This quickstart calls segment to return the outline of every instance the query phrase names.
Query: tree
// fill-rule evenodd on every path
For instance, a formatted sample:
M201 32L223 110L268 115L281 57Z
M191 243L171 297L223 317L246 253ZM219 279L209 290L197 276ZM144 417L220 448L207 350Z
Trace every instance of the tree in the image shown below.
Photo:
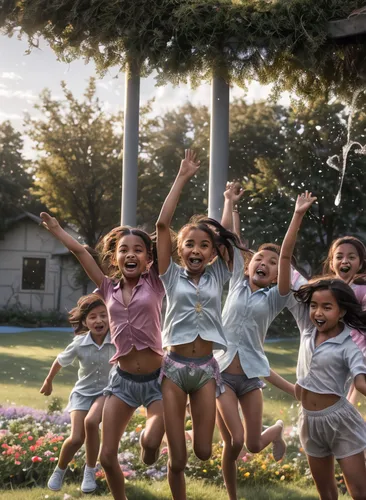
M120 208L121 178L121 133L118 128L122 117L118 115L106 116L96 95L95 80L91 79L84 95L84 100L79 102L66 87L65 83L61 83L65 100L53 100L49 90L44 90L40 96L41 102L35 106L43 113L44 119L33 120L28 116L26 120L27 132L36 145L36 150L40 153L35 165L35 187L33 191L49 209L60 218L76 225L81 235L90 246L94 246L100 235L114 225L118 225Z
M20 133L15 131L9 121L0 124L0 233L5 227L7 219L12 218L20 213L22 209L28 208L31 201L29 191L32 181L31 175L27 171L29 164L24 158L22 153L23 145L23 141Z

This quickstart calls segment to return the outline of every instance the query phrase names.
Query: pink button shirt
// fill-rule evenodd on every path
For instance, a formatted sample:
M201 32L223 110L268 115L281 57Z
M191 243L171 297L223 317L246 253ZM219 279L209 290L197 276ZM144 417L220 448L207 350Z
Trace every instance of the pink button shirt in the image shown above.
M357 299L360 303L364 312L366 309L366 285L359 285L353 284L352 287ZM351 334L352 338L361 350L364 356L366 356L366 335L356 330L352 330Z
M130 303L126 307L123 301L122 291L120 282L117 283L105 276L98 291L105 301L109 317L111 337L112 341L116 348L116 353L110 360L111 363L115 362L119 357L127 355L134 346L138 350L149 348L158 354L163 355L161 330L161 311L162 303L165 291L154 266L150 271L142 274L139 281L133 291Z

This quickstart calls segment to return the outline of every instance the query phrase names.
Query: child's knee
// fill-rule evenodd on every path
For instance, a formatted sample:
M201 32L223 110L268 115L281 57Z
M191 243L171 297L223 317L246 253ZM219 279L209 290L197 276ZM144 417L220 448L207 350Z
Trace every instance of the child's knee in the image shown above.
M198 458L203 461L209 460L212 454L212 444L210 443L205 445L196 443L193 444L194 452L197 457Z
M108 469L112 468L115 462L118 461L117 456L117 454L113 452L112 451L102 447L100 454L100 462L103 468L108 470Z
M89 420L86 416L85 423L85 428L86 432L99 432L99 428L100 422L94 418L90 418Z
M250 453L258 453L262 450L260 441L256 439L255 440L248 438L245 443L246 447Z
M73 447L80 448L84 443L84 436L82 435L79 436L71 435L68 441Z
M187 461L187 457L183 457L179 458L170 458L169 461L169 469L172 473L177 474L184 472L186 465Z

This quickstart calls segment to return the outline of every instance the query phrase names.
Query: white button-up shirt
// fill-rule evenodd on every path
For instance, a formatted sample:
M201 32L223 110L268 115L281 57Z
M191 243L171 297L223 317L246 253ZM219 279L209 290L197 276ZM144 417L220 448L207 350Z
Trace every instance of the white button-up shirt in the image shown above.
M248 280L244 275L244 261L240 249L234 248L233 274L230 280L229 291L223 311L223 326L228 345L227 352L214 352L220 367L220 371L224 371L231 363L238 352L241 366L246 375L250 378L270 375L270 368L268 360L264 352L264 342L269 326L274 319L286 305L291 295L281 296L277 286L262 288L252 293Z
M76 358L79 362L78 379L71 393L76 392L85 396L93 396L102 393L104 388L108 385L110 375L112 367L109 361L115 353L115 347L111 342L110 333L107 334L102 345L98 346L93 340L90 331L86 335L76 335L73 342L67 346L65 350L57 356L57 360L63 368L71 364Z
M297 383L303 388L316 393L323 394L335 394L341 397L347 395L349 384L349 377L353 379L360 374L366 374L366 363L361 351L357 344L352 340L351 333L351 329L345 324L343 331L336 336L327 340L316 347L315 345L317 329L310 320L309 312L309 308L306 304L300 303L290 309L300 328L300 332L301 336L297 367Z
M198 285L190 280L186 270L171 260L167 271L161 277L166 293L167 304L163 332L163 348L176 345L181 345L193 342L199 335L203 340L214 342L214 349L226 349L226 342L222 326L221 309L221 301L223 286L229 279L231 275L225 262L220 258L216 258L214 262L206 267L205 272L201 275Z

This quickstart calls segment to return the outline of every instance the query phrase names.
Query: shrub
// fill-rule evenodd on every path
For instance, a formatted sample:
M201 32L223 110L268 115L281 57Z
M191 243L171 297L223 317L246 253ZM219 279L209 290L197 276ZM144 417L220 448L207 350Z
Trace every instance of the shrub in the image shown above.
M70 326L67 320L67 315L58 311L53 310L37 311L33 311L21 306L12 306L12 307L0 309L0 325L4 325L26 327L43 327L50 326L55 327L66 326Z

